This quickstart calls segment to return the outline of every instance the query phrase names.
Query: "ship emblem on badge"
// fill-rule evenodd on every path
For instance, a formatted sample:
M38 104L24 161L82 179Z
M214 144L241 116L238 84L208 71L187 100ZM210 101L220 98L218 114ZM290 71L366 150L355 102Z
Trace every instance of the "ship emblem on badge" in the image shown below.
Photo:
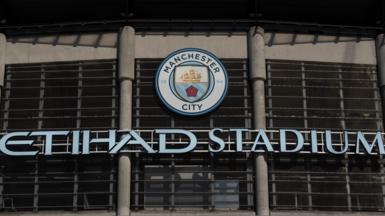
M165 58L158 69L156 76L155 85L158 96L167 108L181 115L194 116L202 115L207 113L218 107L223 100L227 92L228 84L228 79L226 70L221 62L211 53L204 50L192 48L187 48L176 51Z

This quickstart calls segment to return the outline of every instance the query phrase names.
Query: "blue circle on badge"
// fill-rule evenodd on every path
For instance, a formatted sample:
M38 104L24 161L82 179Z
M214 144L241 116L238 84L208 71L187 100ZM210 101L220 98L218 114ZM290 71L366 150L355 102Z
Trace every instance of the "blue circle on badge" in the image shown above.
M219 106L222 102L227 93L228 87L228 77L226 69L217 57L213 54L205 50L194 48L183 48L172 53L163 60L157 71L155 81L156 92L164 105L169 109L178 114L188 116L197 116L207 114Z

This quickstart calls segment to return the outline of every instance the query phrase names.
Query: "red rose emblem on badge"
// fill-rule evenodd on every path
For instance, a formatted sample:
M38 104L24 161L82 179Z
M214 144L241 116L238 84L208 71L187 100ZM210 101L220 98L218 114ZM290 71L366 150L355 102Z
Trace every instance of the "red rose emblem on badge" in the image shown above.
M192 86L189 86L186 90L187 96L190 97L196 97L197 93L198 93L198 89L191 85Z

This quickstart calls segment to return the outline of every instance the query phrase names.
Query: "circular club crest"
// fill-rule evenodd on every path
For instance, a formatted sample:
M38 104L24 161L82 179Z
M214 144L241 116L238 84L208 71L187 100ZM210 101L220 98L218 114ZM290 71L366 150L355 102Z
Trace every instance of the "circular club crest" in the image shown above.
M194 116L202 115L207 113L218 107L223 100L227 92L228 84L228 79L226 70L218 58L208 51L194 48L187 48L178 50L169 55L161 64L157 71L155 83L157 93L163 103L171 110L181 115Z

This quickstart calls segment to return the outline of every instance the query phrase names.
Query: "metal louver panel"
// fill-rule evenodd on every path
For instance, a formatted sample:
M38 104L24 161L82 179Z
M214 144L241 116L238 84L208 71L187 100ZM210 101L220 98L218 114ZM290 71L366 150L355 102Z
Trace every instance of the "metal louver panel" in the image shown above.
M359 130L364 131L373 131L382 130L382 114L380 98L377 86L377 77L375 65L361 65L309 62L268 60L267 65L268 78L266 88L267 120L268 128L324 129L341 131L345 129L351 131ZM357 156L345 154L340 156L316 155L285 155L273 154L269 158L270 205L272 209L319 210L368 211L385 211L385 196L384 183L385 177L383 156ZM350 140L351 144L356 141Z
M7 65L5 76L5 85L1 111L3 131L79 129L108 129L117 127L117 107L118 99L116 81L116 60L102 60L100 61L87 61ZM101 209L115 209L116 168L117 164L115 158L108 155L97 155L92 158L60 155L50 157L22 158L11 158L0 155L0 211L78 210Z

